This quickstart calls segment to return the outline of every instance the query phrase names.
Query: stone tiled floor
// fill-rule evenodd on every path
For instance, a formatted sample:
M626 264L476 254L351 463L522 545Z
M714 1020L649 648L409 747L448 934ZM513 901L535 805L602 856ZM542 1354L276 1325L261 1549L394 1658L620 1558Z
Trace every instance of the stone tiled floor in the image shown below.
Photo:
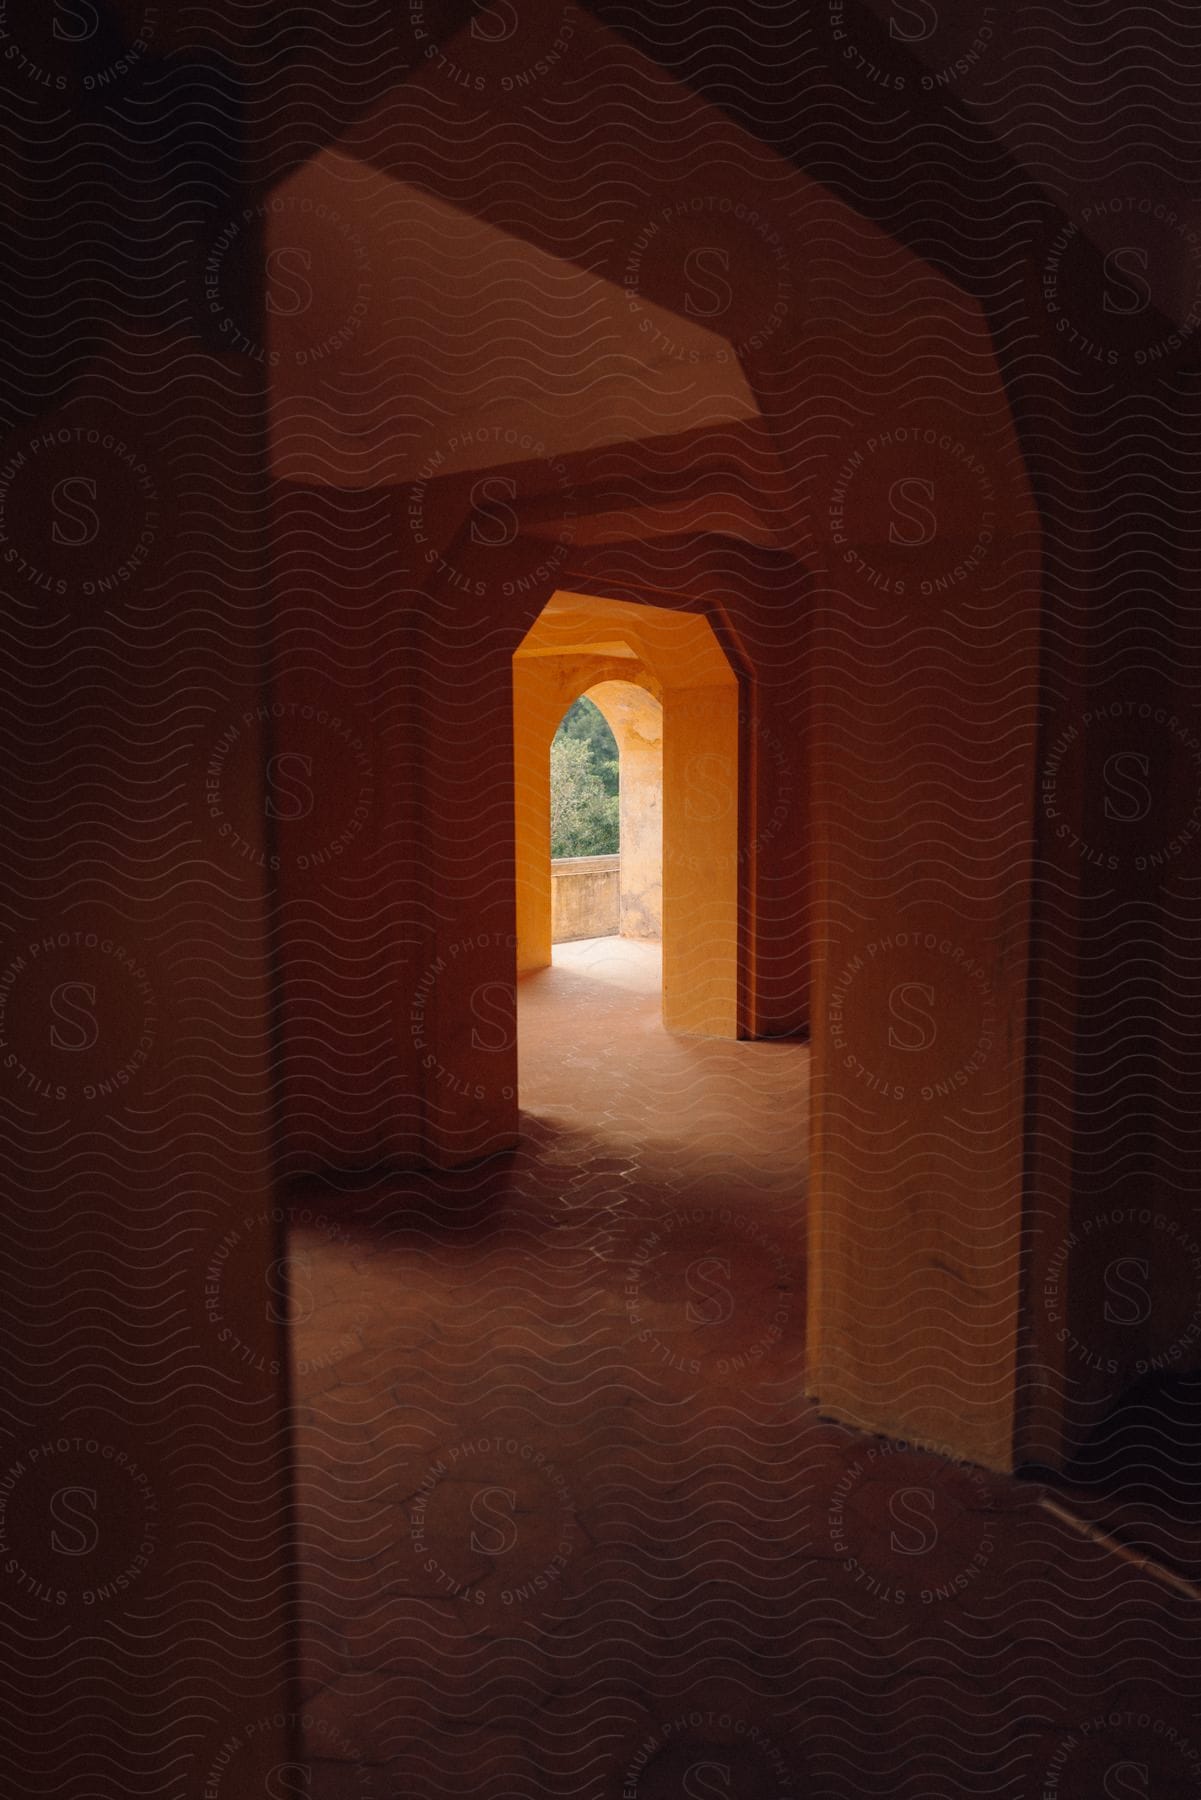
M583 1800L834 1800L863 1795L946 1797L1201 1793L1201 1732L1192 1725L1201 1664L1192 1602L1079 1537L1042 1508L1038 1489L825 1424L803 1396L806 1048L670 1038L659 1025L656 947L605 940L557 948L556 967L521 983L523 1145L513 1155L452 1177L398 1176L365 1193L296 1195L292 1278L303 1568L302 1653L313 1799L578 1796Z

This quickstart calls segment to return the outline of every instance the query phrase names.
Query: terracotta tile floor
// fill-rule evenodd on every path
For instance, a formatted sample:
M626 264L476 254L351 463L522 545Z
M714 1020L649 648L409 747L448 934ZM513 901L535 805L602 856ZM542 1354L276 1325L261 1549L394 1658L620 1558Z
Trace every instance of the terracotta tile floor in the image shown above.
M1039 1506L1039 1490L824 1424L802 1395L806 1048L669 1038L659 1025L656 947L601 940L557 948L556 966L520 986L522 1145L513 1155L453 1177L397 1176L364 1193L312 1188L296 1195L292 1277L303 1570L302 1653L313 1799L570 1796L595 1800L839 1800L853 1796L1010 1797L1201 1794L1197 1605L1073 1533Z

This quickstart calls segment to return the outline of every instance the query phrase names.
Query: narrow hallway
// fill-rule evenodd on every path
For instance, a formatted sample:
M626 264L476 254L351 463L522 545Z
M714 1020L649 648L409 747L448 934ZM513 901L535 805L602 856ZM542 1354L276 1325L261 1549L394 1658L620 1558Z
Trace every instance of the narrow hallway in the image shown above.
M290 1277L301 1531L303 1689L314 1800L380 1795L641 1800L1039 1795L1056 1756L1060 1795L1090 1780L1095 1736L1064 1751L1065 1736L1115 1704L1104 1683L1114 1641L1160 1647L1184 1632L1189 1603L1077 1537L1040 1508L1036 1488L824 1423L804 1398L804 1187L808 1052L804 1045L670 1038L659 1023L657 948L606 938L556 947L555 966L519 986L523 1140L515 1154L451 1176L404 1174L350 1193L311 1184L294 1198ZM1154 1692L1123 1699L1177 1725L1184 1696ZM1163 1734L1165 1782L1187 1767L1186 1751Z

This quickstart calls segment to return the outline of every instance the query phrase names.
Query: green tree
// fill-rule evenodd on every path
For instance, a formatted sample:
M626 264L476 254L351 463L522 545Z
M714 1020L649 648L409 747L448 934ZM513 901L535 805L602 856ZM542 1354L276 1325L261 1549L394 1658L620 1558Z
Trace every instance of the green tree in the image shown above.
M616 796L619 791L619 754L612 731L598 707L586 697L581 697L568 710L559 727L556 737L584 741L589 747L591 766L599 777L606 794Z
M566 714L551 745L551 857L615 854L619 846L618 751L612 732L594 704L582 698Z

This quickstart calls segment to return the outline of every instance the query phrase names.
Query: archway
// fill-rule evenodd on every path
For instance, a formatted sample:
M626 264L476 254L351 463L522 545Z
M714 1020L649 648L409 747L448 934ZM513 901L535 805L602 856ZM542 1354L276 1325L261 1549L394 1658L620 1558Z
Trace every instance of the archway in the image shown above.
M552 963L549 749L558 723L574 700L587 693L604 713L632 765L653 779L661 767L661 896L664 1026L676 1033L723 1037L739 1036L738 896L738 681L707 620L696 613L559 591L554 593L514 654L514 745L518 972L529 973ZM647 901L654 910L657 820L638 798L639 782L626 782L622 815L630 856L630 880L623 884L621 913L632 936L647 924ZM661 721L661 744L646 735L651 721Z
M600 683L576 700L562 718L551 744L552 943L610 937L662 944L662 705L652 692L634 682L613 680Z
M358 161L347 146L314 160L286 190L352 215L379 268L400 269L401 217L436 251L441 287L474 306L479 282L461 247L512 268L536 345L502 429L492 418L457 342L433 374L426 434L388 433L386 458L285 360L276 370L277 476L291 484L289 554L303 573L295 630L308 631L313 583L349 633L374 614L381 577L409 596L397 610L396 671L413 700L403 718L380 699L381 757L398 771L379 827L398 921L417 920L395 982L394 1067L379 1081L370 1011L389 979L364 975L365 1030L344 1029L355 1107L331 1104L327 1055L309 1073L307 1039L288 1063L290 1141L346 1143L348 1111L369 1149L457 1166L517 1142L514 894L509 747L512 657L549 585L706 608L737 668L755 677L745 722L741 830L745 997L730 1009L749 1036L813 1035L809 1384L833 1414L861 1425L937 1440L1001 1465L1014 1454L1022 1337L1043 1315L1023 1299L1022 1195L1055 1193L1055 1244L1071 1184L1058 1133L1031 1186L1029 1099L1048 1051L1028 1070L1026 1005L1039 720L1039 520L988 321L977 303L808 179L746 159L736 125L707 113L734 221L748 203L771 221L789 270L806 270L815 236L829 243L851 287L806 279L805 302L769 341L736 310L726 320L726 347L695 337L684 276L719 210L678 204L665 125L662 256L646 259L647 301L687 361L653 354L656 337L621 339L630 386L565 384L552 408L537 371L564 348L545 296L580 274L581 302L628 316L623 243L597 255L571 189L550 209L540 191L464 190L430 140L416 191L409 148ZM368 557L352 602L344 570L316 573L308 538L315 504L350 535L396 517L396 568L387 575ZM589 179L568 107L547 170L547 183ZM912 293L904 356L871 325L900 292ZM529 934L539 907L517 873L522 966L546 966ZM945 370L949 344L971 377L914 391L897 369ZM933 988L939 1017L906 1037L892 1013ZM370 969L377 914L347 912L359 969ZM703 414L657 403L665 368L707 404ZM371 365L385 339L365 328L358 342L373 410L384 411ZM696 826L717 752L707 745L693 772ZM898 504L913 486L937 501L919 528ZM307 947L285 974L291 991L312 985ZM274 677L303 702L304 658ZM422 341L441 341L432 315Z

